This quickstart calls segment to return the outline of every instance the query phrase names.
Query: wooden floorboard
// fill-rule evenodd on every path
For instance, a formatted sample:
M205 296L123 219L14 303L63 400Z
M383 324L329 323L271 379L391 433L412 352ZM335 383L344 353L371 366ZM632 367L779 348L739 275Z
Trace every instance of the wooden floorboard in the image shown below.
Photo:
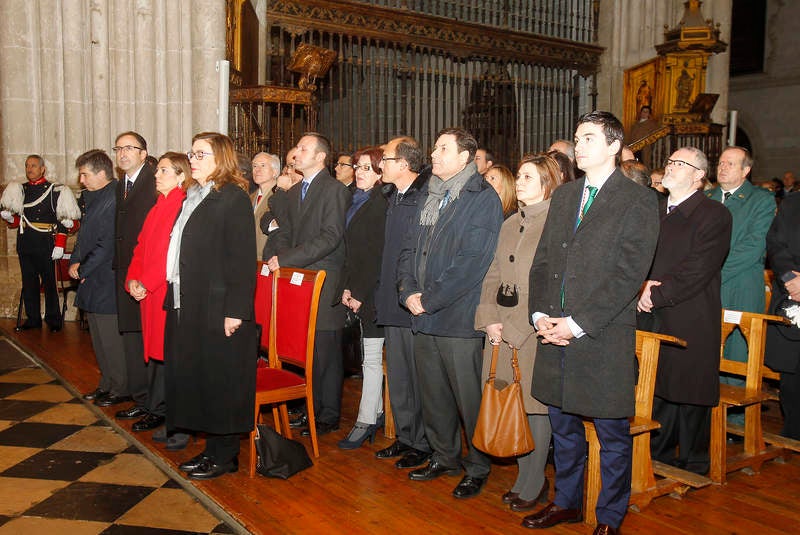
M525 531L519 525L525 514L512 512L500 502L500 495L510 487L516 474L516 464L494 464L488 484L478 498L458 501L449 494L460 478L445 477L429 482L413 482L407 479L407 471L394 469L393 462L374 459L374 451L391 443L379 433L376 443L353 451L341 451L335 446L352 424L357 411L360 381L348 378L345 382L342 431L320 438L320 456L313 467L285 481L260 477L250 479L243 468L236 474L205 482L190 481L194 487L217 503L248 530L257 534L326 533L368 534L383 533L475 533L496 534ZM800 458L792 455L785 464L766 462L760 473L752 476L740 472L728 474L728 484L691 491L681 499L661 496L640 512L629 512L623 525L623 533L662 534L719 534L742 533L775 534L800 532ZM79 392L86 392L96 387L99 374L88 333L79 329L77 323L68 322L62 332L34 331L13 333L13 320L0 319L0 330L54 371ZM202 442L196 442L183 452L168 452L145 435L130 433L133 439L153 452L172 468L202 450ZM592 527L582 524L571 524L547 530L552 534L591 534ZM780 425L779 411L773 402L765 415L765 427L774 433ZM239 463L245 467L249 451L245 440ZM117 421L124 430L130 431L131 422ZM113 416L114 409L103 409L106 415ZM309 439L298 439L310 449ZM552 478L552 467L548 467L548 476Z

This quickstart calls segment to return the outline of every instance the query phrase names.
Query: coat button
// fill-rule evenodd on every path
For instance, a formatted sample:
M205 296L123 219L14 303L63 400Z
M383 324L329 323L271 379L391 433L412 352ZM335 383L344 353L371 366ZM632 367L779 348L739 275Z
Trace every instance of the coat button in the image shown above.
M563 242L562 244L562 248L567 248L568 246L567 242Z
M515 259L513 254L509 256L509 260L510 262L514 262L514 258Z
M424 251L423 250L422 255L425 256L427 255L427 251Z
M554 274L554 279L558 279L559 278L559 274L557 273Z

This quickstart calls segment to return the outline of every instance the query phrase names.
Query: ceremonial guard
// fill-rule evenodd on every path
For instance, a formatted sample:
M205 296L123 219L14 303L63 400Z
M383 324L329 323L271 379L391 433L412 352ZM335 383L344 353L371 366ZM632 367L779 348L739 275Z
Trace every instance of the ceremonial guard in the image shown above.
M71 189L67 186L50 182L45 177L46 170L43 158L38 155L29 155L25 162L27 182L12 182L8 184L0 200L0 217L6 220L10 228L19 228L16 247L19 258L22 280L22 294L27 320L22 324L17 326L16 331L41 328L40 287L45 289L45 321L53 332L60 331L62 324L53 261L63 258L67 233L76 231L80 212Z

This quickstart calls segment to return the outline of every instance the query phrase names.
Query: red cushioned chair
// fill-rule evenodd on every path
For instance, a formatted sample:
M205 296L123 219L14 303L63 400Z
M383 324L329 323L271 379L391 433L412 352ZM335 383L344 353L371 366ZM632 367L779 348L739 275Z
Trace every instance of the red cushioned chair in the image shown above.
M272 273L272 295L270 315L268 345L268 366L257 369L255 412L255 424L261 423L261 405L272 405L273 414L276 430L288 438L292 438L286 402L295 399L305 399L314 457L319 457L314 411L312 378L314 345L317 313L322 286L326 275L324 271L315 271L292 268L282 268ZM250 433L250 454L249 473L253 478L256 466L255 429ZM285 363L305 373L300 373L282 368ZM256 312L257 318L263 312ZM259 266L259 279L262 271Z
M257 264L257 275L254 306L255 322L259 325L261 329L259 345L259 354L265 356L269 354L269 345L270 329L272 306L273 278L265 262L259 261ZM268 365L267 360L260 358L258 360L258 368L267 367Z

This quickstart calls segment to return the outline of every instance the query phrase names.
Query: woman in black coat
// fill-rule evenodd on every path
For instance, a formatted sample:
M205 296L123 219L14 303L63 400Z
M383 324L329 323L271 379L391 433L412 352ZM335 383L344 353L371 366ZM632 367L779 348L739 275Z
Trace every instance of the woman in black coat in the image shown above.
M239 171L232 141L227 136L217 133L202 133L195 136L189 156L193 178L198 182L187 191L187 197L173 229L167 257L167 278L171 285L166 298L168 313L166 332L167 427L206 432L207 438L205 451L180 466L192 479L210 479L237 470L240 435L252 431L255 396L255 365L257 354L257 336L252 314L256 274L255 233L246 182Z
M380 270L384 239L384 232L387 203L380 186L382 149L375 147L358 150L354 155L356 186L351 205L346 214L346 228L345 235L346 257L342 278L337 295L341 295L341 302L353 313L357 313L361 320L363 338L362 381L362 395L356 424L345 438L337 444L342 449L354 449L360 447L368 438L372 441L378 429L383 423L382 387L383 383L382 353L383 343L383 328L376 325L375 291Z

